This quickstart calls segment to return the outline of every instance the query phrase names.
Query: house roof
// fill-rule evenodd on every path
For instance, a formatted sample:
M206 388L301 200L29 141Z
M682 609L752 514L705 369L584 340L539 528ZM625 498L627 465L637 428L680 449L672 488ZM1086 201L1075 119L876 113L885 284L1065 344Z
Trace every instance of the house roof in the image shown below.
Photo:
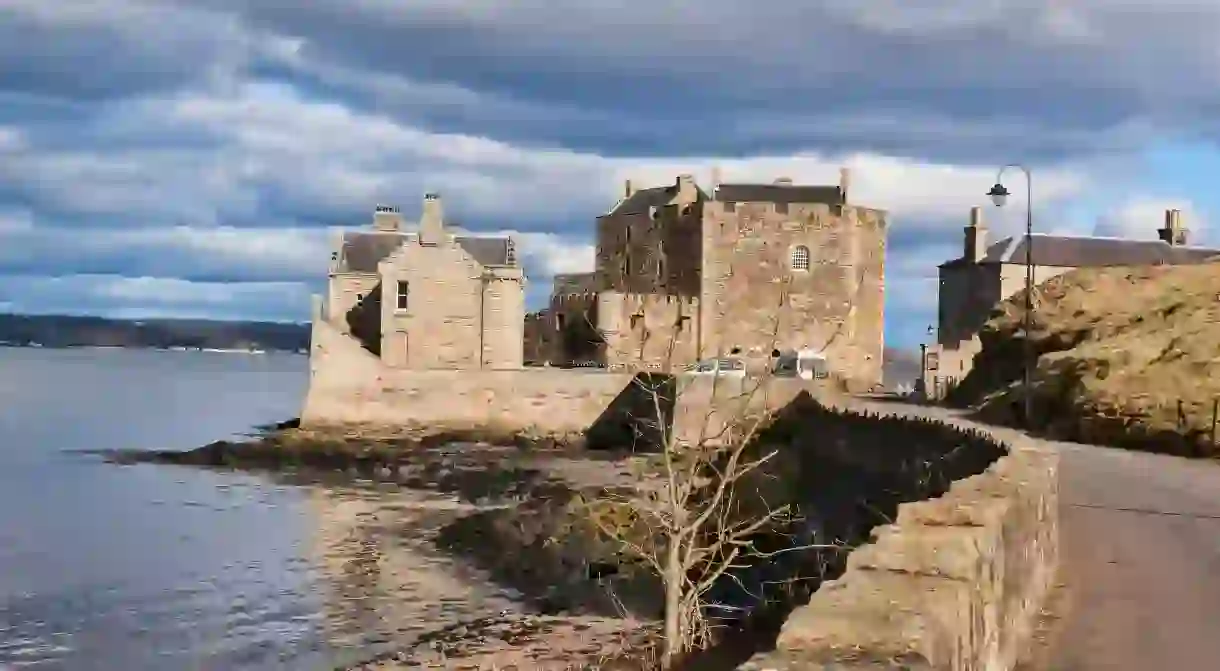
M821 203L841 205L846 202L843 192L838 186L821 186L774 184L721 184L716 190L714 196L717 201L747 202L796 203Z
M480 237L464 237L455 237L456 243L460 246L478 262L483 266L504 265L516 265L516 258L510 258L511 242L508 238Z
M343 237L342 249L340 255L340 271L345 272L376 273L379 262L391 254L403 244L406 235L394 232L346 232Z
M376 273L380 262L397 250L411 235L395 232L360 231L344 233L340 262L340 272ZM502 265L516 265L516 259L510 259L511 240L504 238L463 236L455 238L455 242L480 264L485 266Z
M1161 240L1137 240L1107 237L1091 237L1035 234L1031 237L1032 247L1032 261L1035 265L1065 267L1095 267L1162 264L1175 265L1199 263L1220 255L1220 249L1171 245ZM1025 264L1030 252L1023 234L1002 239L987 248L979 263L1000 263ZM944 263L942 267L970 263L962 258Z
M635 214L647 212L652 207L663 207L669 204L677 194L678 190L677 184L659 187L652 187L637 190L614 206L608 215ZM696 185L699 200L708 200L708 194Z

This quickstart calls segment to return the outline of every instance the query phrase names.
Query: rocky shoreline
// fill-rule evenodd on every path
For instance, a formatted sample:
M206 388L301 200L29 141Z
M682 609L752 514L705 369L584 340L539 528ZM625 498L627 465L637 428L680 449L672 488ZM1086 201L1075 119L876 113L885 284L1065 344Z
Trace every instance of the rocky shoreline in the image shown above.
M496 668L642 670L656 636L649 598L637 598L631 611L615 593L641 590L614 568L616 550L571 533L572 502L578 494L631 483L633 456L583 450L579 437L499 434L488 431L403 431L382 435L306 431L292 420L265 427L245 440L221 440L189 451L111 451L103 456L117 464L153 463L262 472L303 483L322 484L322 535L345 549L332 553L361 555L342 561L344 574L363 564L383 599L373 621L386 628L385 641L362 654L352 649L340 669ZM340 600L368 600L363 591Z

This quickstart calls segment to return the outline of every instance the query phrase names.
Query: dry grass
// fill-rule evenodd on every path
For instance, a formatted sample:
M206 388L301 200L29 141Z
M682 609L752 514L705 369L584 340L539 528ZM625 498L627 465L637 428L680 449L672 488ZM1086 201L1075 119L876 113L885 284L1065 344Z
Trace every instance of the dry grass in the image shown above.
M1220 263L1187 266L1125 267L1077 270L1053 279L1037 289L1032 338L1039 357L1034 382L1036 421L1052 434L1072 439L1186 454L1215 453L1211 440L1213 403L1220 391ZM1019 295L1001 304L980 335L984 347L973 370L951 398L961 403L976 405L992 419L1009 420L1020 395L1023 295Z

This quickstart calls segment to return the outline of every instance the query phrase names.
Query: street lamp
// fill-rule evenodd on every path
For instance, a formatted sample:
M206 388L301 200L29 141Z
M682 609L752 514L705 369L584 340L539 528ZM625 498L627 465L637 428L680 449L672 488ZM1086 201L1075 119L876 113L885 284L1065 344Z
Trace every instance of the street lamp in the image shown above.
M1029 169L1019 164L1009 164L999 168L996 183L987 194L998 208L1005 205L1010 194L1002 183L1005 170L1009 168L1019 169L1025 174L1027 186L1027 211L1025 237L1025 278L1024 347L1023 380L1024 384L1023 397L1024 420L1027 427L1032 427L1032 372L1035 362L1032 334L1034 271L1032 231L1032 178Z

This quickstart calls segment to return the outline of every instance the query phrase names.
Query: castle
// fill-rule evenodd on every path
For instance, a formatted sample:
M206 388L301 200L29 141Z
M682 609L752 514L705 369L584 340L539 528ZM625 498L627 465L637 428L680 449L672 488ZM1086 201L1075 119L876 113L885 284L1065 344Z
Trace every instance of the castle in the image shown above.
M775 349L810 348L823 351L838 375L867 384L880 383L883 346L887 216L884 211L849 203L850 171L843 169L838 186L799 185L784 177L769 183L722 183L716 170L710 192L699 188L692 175L680 175L671 185L639 189L628 180L621 197L596 223L596 267L591 273L557 276L549 307L527 318L527 348L531 359L558 365L592 362L611 368L659 369L732 353L750 359L767 359Z
M514 239L470 236L446 221L439 194L426 195L419 224L407 225L396 207L378 206L370 229L342 234L332 250L327 294L315 309L315 334L319 324L359 346L389 370L519 370L528 363L558 366L588 362L615 371L672 369L706 358L732 354L748 359L767 360L776 350L811 348L825 353L834 373L869 386L881 382L885 284L886 212L849 203L850 171L843 169L838 186L800 185L782 177L771 183L721 183L717 173L709 192L699 187L691 175L681 175L670 185L638 189L628 180L620 199L596 220L596 265L591 273L557 276L549 306L541 312L525 315L525 278Z

